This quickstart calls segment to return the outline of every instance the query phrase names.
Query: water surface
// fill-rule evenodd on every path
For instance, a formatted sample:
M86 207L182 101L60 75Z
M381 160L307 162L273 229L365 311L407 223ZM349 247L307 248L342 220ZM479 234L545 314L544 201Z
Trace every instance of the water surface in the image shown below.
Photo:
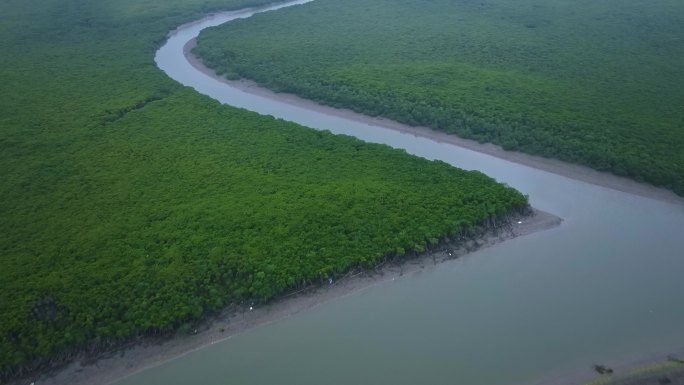
M318 384L323 383L378 384L447 384L487 385L528 384L589 368L594 363L611 362L681 349L684 343L684 207L596 186L454 146L248 94L217 81L195 70L183 57L183 46L203 28L250 15L250 11L218 15L178 29L155 57L160 68L176 80L222 102L306 125L389 145L429 159L439 159L462 168L477 169L528 194L533 206L565 218L560 227L500 244L417 274L376 286L232 338L128 378L118 384Z

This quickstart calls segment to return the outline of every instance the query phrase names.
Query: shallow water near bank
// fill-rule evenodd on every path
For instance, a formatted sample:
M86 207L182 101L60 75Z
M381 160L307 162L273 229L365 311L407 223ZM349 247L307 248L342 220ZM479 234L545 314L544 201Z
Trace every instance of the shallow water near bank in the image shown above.
M159 67L174 79L224 103L373 142L384 143L430 159L438 159L465 169L477 169L528 194L532 205L564 218L562 227L509 241L408 277L372 287L221 342L124 379L118 384L202 384L344 383L384 383L403 384L426 383L498 384L569 383L566 379L592 378L591 364L633 359L648 354L679 350L684 344L684 283L684 205L652 199L582 182L426 137L385 128L382 120L355 118L349 114L334 114L284 98L270 98L218 81L193 67L183 56L184 46L203 28L250 14L237 12L207 19L175 31L156 57Z

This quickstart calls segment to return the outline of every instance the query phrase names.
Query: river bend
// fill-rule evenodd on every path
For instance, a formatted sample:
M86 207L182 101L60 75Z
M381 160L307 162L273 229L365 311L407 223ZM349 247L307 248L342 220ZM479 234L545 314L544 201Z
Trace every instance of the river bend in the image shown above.
M219 14L179 27L157 53L156 64L173 79L223 103L339 134L353 135L365 141L383 143L429 159L438 159L465 169L477 169L529 195L531 205L565 218L561 227L506 242L430 270L350 295L200 350L124 379L120 384L266 384L285 383L426 384L451 383L497 385L546 383L570 373L584 372L594 363L612 362L681 349L684 345L684 206L598 186L431 139L394 130L380 120L364 120L299 103L247 92L200 72L184 57L184 48L202 29L259 12L309 2L304 0L264 8Z

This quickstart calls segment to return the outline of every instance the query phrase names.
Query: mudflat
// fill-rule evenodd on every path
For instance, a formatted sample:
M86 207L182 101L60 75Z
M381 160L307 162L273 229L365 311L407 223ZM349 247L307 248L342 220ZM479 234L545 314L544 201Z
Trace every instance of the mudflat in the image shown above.
M488 232L460 244L443 244L433 250L412 258L384 262L373 269L349 272L342 278L321 286L313 286L302 291L286 294L268 304L258 305L242 304L229 307L221 313L208 319L189 334L181 334L153 339L145 339L133 342L126 348L98 357L84 357L61 369L44 375L35 380L38 385L64 385L109 384L146 369L157 366L205 347L228 340L234 336L290 316L313 307L392 280L408 277L412 274L432 268L441 263L461 257L473 252L511 239L554 228L561 224L562 219L544 211L534 210L531 216L514 218L510 225L501 228L494 232Z

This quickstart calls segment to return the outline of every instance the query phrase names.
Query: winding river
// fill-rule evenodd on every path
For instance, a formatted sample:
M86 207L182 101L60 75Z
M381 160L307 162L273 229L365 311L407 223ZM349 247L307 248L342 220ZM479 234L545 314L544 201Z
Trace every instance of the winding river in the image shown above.
M569 374L589 376L591 364L619 362L651 354L681 350L684 345L684 204L657 200L591 184L466 149L452 144L387 128L382 120L365 120L296 102L245 91L207 75L193 67L183 54L184 46L204 28L265 11L308 1L299 1L271 7L216 15L179 27L157 53L156 62L171 78L219 101L338 134L352 135L366 141L384 143L428 159L438 159L465 169L477 169L528 194L533 206L565 218L561 227L506 242L426 271L366 289L218 343L126 378L120 384L308 384L332 383L367 384L452 384L485 385L566 383Z

